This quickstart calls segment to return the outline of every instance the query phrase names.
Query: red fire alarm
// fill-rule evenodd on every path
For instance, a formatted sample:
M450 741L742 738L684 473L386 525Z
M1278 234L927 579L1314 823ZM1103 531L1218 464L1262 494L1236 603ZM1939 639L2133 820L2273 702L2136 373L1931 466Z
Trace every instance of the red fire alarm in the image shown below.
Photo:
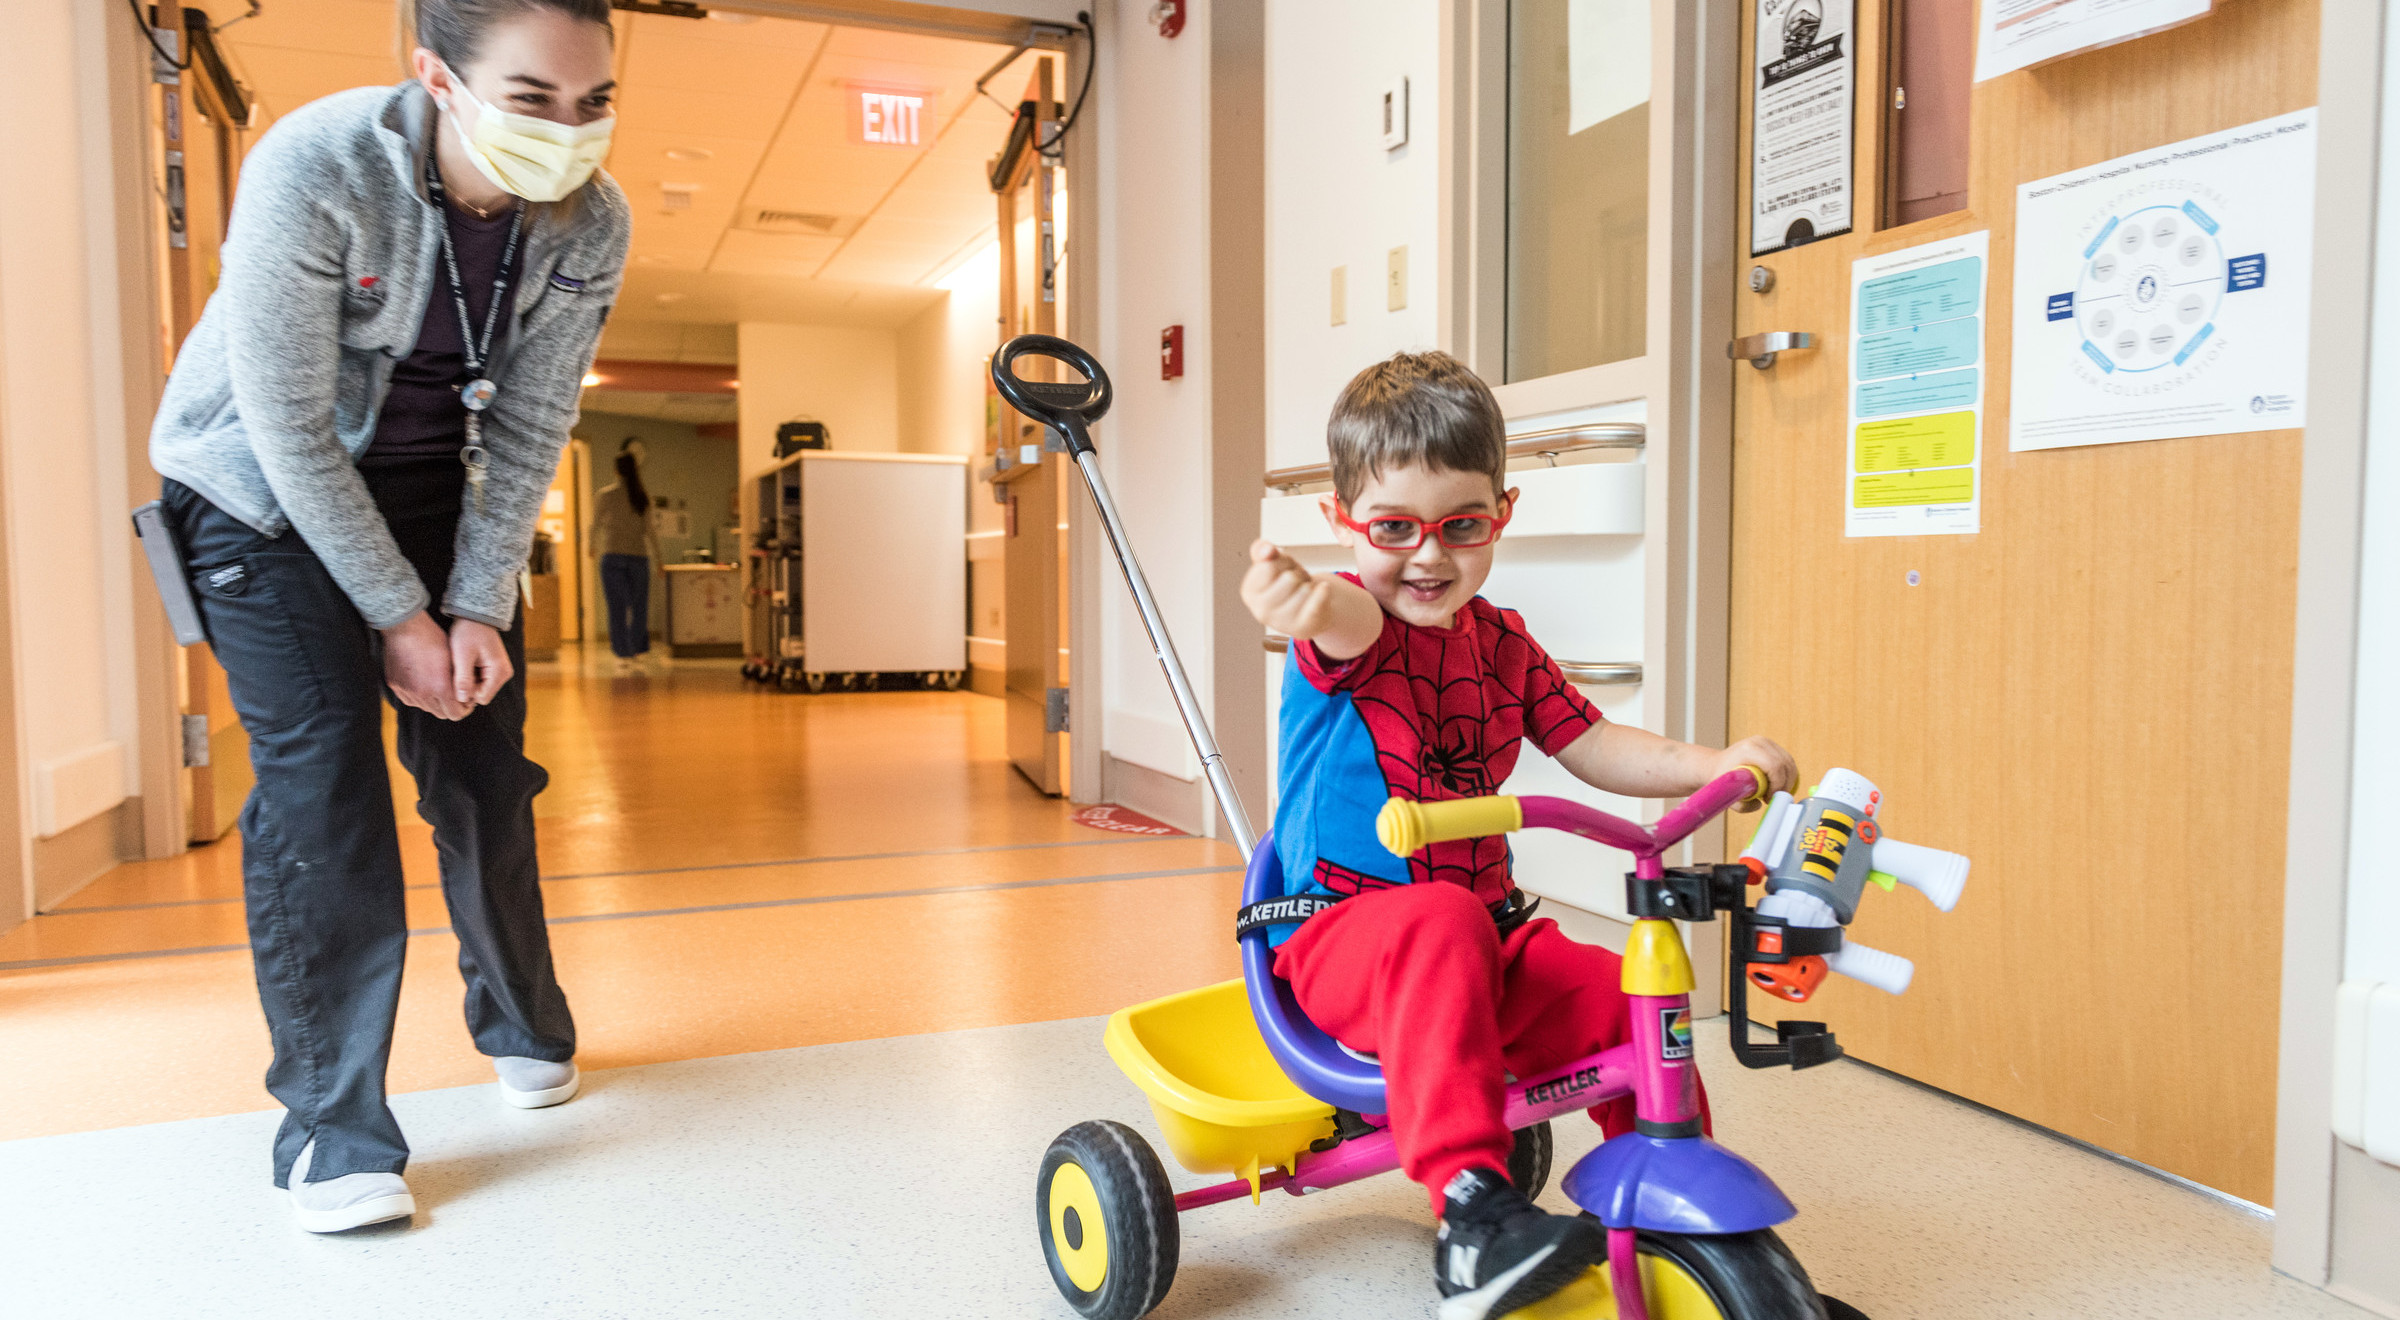
M1162 331L1160 355L1162 380L1173 380L1181 378L1184 373L1183 326L1174 324Z
M1186 0L1159 0L1150 7L1148 17L1162 37L1171 38L1178 36L1184 27L1186 19Z

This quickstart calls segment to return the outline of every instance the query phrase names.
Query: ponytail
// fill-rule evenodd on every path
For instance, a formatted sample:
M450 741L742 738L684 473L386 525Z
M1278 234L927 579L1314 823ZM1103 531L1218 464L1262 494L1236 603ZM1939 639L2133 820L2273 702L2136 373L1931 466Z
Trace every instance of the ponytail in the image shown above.
M632 453L620 453L615 462L615 467L627 498L637 516L646 516L650 506L650 499L641 476L638 460Z

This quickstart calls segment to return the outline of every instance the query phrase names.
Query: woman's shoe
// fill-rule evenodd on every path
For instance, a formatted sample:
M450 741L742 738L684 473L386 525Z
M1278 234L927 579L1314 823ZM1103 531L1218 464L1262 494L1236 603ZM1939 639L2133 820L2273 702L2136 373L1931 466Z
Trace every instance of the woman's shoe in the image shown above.
M555 1106L573 1098L580 1086L579 1070L572 1061L554 1062L519 1056L500 1056L493 1059L502 1097L510 1106L527 1109Z
M288 1178L289 1192L298 1226L311 1233L334 1233L412 1217L415 1209L413 1198L400 1174L385 1172L361 1172L312 1183L306 1180L313 1150L313 1141L303 1149Z

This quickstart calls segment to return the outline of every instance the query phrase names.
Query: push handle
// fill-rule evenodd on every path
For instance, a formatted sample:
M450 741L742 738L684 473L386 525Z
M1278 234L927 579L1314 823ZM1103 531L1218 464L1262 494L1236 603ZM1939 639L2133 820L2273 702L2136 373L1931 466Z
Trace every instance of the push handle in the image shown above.
M1518 798L1506 794L1431 802L1420 802L1397 798L1388 799L1377 819L1378 839L1393 855L1406 858L1433 843L1513 832L1523 827L1524 815Z
M991 360L991 376L998 391L1017 411L1056 430L1065 439L1071 453L1079 455L1093 451L1088 426L1106 413L1112 401L1112 389L1106 373L1092 354L1070 341L1050 335L1024 334L1008 340ZM1052 358L1072 366L1087 379L1081 382L1029 381L1014 372L1017 359L1028 356Z

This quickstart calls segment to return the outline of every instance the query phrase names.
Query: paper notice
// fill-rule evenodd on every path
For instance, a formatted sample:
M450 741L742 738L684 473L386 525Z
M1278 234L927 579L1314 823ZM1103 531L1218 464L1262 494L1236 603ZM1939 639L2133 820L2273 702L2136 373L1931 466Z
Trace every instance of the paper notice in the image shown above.
M1851 0L1756 0L1751 255L1757 256L1851 230L1854 117L1854 60Z
M1848 536L1963 534L1979 531L1988 230L1854 261L1853 272L1845 527Z
M2213 0L1984 0L1979 25L1975 80L1980 81L2087 50L2142 36L2209 13Z
M2017 451L2293 428L2305 425L2315 158L2315 110L2305 110L2019 185L2017 206L2010 397L2010 448Z

